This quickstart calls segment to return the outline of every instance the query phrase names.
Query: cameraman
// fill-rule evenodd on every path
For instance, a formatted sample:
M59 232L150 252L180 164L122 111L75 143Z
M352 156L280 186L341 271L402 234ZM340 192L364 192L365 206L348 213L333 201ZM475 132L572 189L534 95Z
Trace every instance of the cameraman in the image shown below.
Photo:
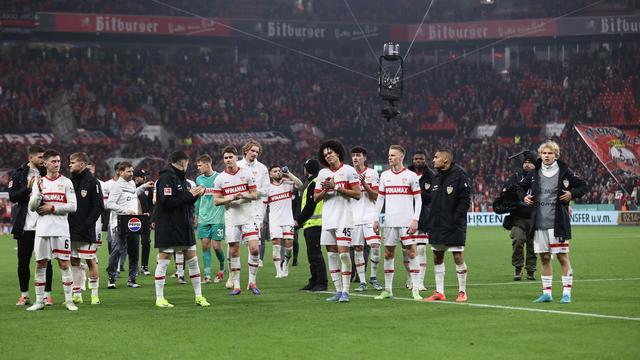
M532 208L527 206L518 199L517 188L518 183L524 178L528 172L535 169L535 162L537 159L537 153L527 150L522 153L522 168L512 175L503 187L501 196L494 203L494 211L497 213L511 213L505 218L503 226L511 232L512 246L512 264L515 268L514 281L520 281L522 278L522 269L525 264L525 259L524 248L526 243L526 268L528 280L535 280L534 274L536 270L536 256L534 252L533 239L529 231Z

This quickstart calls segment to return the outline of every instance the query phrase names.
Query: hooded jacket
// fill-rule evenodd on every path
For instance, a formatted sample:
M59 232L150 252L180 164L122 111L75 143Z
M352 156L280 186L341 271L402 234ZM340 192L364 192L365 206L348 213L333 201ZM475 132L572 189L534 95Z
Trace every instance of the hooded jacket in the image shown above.
M92 175L88 169L86 169L77 174L73 174L71 179L76 194L77 206L76 212L68 214L68 219L71 242L77 242L94 243L96 240L95 226L97 219L101 216L104 209L103 195L99 181Z
M27 187L28 183L28 177L30 169L28 162L16 169L13 173L8 187L9 197L11 202L15 203L12 213L13 217L12 221L13 225L12 233L15 239L19 239L24 231L25 223L28 209L28 205L31 193L31 189ZM40 170L40 176L46 176L46 169L42 168Z
M554 227L554 236L566 240L571 239L571 228L570 224L571 220L569 213L569 203L560 200L559 198L565 190L572 193L572 199L576 199L581 197L587 192L588 188L586 182L577 176L569 169L567 164L559 160L556 160L559 166L558 181L555 212ZM534 203L531 215L531 224L529 232L532 236L535 231L536 217L539 204L535 199L539 199L541 190L540 185L540 169L542 165L542 159L538 159L535 163L536 169L529 172L525 178L519 182L518 189L518 197L523 201L529 189L534 198Z
M193 228L193 219L192 215L197 197L193 196L189 191L190 186L186 179L184 171L179 170L170 164L167 168L161 171L155 189L156 193L155 220L155 248L166 248L178 246L191 246L195 245L195 238Z
M429 235L429 244L442 244L450 246L464 246L466 241L467 212L470 206L470 186L465 171L454 163L446 170L440 171L438 170L434 176L430 187L431 199L426 229Z

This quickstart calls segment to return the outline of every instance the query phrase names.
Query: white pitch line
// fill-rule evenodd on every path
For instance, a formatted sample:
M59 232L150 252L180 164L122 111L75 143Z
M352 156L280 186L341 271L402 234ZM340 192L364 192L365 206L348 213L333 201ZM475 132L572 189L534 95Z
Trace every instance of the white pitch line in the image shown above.
M525 280L521 281L502 282L496 283L477 283L467 284L467 286L490 286L513 285L524 285L528 284L532 285L535 284L539 284L539 280L534 281L530 280ZM622 281L636 281L640 280L640 278L613 278L609 279L574 279L573 282L599 282ZM457 287L459 284L445 284L445 287ZM561 280L556 280L555 283L561 283Z
M418 303L437 304L441 304L463 306L482 308L487 308L509 310L514 310L530 312L535 312L552 314L565 315L599 318L632 321L640 321L640 317L630 317L600 314L553 310L532 308L490 304L468 303L461 303L449 301L439 301L429 302L417 301L411 298L395 297L391 300L396 300L409 301ZM356 294L350 292L350 296L372 298L376 297L374 295ZM334 294L334 292L325 291L320 293Z

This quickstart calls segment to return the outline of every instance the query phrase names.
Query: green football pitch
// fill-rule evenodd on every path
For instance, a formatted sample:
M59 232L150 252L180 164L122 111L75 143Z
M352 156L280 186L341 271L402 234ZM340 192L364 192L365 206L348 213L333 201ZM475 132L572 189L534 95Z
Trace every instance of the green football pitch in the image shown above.
M640 268L638 264L640 229L636 227L575 227L571 256L575 275L572 304L563 305L558 302L562 290L558 263L554 260L554 303L533 304L532 300L540 293L540 281L513 282L508 233L500 228L469 228L465 257L468 267L468 304L415 302L410 300L410 292L402 287L406 276L403 269L396 270L394 300L376 301L371 298L378 292L352 293L351 303L325 303L326 294L299 291L308 277L305 247L301 245L299 266L292 268L289 278L277 280L268 247L264 267L259 270L258 280L263 296L255 297L245 291L238 297L228 296L223 284L202 285L204 294L213 305L207 309L194 306L192 285L178 285L176 278L168 278L164 295L177 307L170 309L154 308L153 276L140 276L141 289L125 288L126 277L119 279L119 289L106 290L106 277L101 269L101 304L94 306L84 303L76 313L69 312L60 304L63 298L59 272L54 265L54 306L32 314L14 305L18 295L15 242L7 237L0 242L0 310L1 317L0 338L3 359L60 358L237 359L334 359L397 358L480 359L640 359ZM452 258L447 255L446 294L450 300L455 300L457 284ZM426 280L429 296L433 288L433 268L430 258ZM246 257L243 253L242 283L246 284ZM101 265L106 267L107 249L100 250Z

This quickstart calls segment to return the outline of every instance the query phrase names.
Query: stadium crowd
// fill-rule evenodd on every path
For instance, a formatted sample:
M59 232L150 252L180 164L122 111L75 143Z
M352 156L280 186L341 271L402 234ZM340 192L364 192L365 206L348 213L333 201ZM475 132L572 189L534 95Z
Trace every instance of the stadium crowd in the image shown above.
M629 195L620 199L612 198L617 186L603 166L590 167L597 161L573 130L574 123L611 124L636 131L640 115L640 88L634 65L640 61L640 51L631 49L609 51L603 48L589 55L580 54L563 63L538 60L522 53L519 67L498 73L488 65L465 60L455 61L406 82L406 95L401 104L402 118L385 123L379 114L381 102L376 93L375 83L368 79L338 71L302 57L292 57L278 67L257 56L244 59L234 66L212 64L203 56L191 56L187 67L181 62L162 62L162 56L134 53L102 56L100 60L88 59L84 51L59 52L54 50L25 49L20 55L0 60L0 127L6 133L49 132L46 105L66 90L78 127L103 132L116 141L105 144L72 144L61 147L62 151L86 151L98 165L97 175L103 179L110 177L111 169L104 161L110 157L166 159L166 150L160 142L132 136L126 129L139 129L142 123L162 125L177 136L174 145L182 145L191 156L206 152L216 154L215 146L193 143L193 135L205 132L279 131L293 138L293 143L266 146L262 159L268 164L285 162L297 167L312 154L319 140L305 132L292 135L292 126L301 123L314 125L327 137L338 137L351 146L365 144L370 152L369 160L374 163L385 163L385 150L389 143L399 143L411 150L424 149L431 155L440 145L456 149L456 157L474 181L474 210L486 210L513 168L506 157L538 142L542 125L552 122L566 122L562 138L565 149L563 156L589 183L593 191L581 200L590 203L608 203L628 201L637 207L637 184L627 184ZM13 169L23 158L22 145L0 143L4 156L0 161L0 169ZM474 138L474 129L481 124L497 125L497 137ZM163 166L162 161L148 160L140 164L153 175ZM431 64L417 56L412 66L426 68ZM353 60L347 65L358 70L368 65ZM305 135L306 149L296 146Z

